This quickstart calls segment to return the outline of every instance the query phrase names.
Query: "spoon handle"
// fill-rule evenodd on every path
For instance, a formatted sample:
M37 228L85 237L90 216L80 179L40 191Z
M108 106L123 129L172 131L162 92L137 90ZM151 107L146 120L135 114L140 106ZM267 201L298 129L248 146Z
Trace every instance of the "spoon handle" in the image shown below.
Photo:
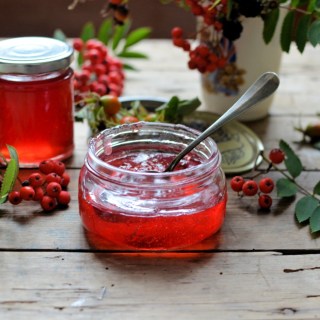
M198 137L183 150L180 152L170 164L165 171L168 172L172 171L181 159L202 141L226 123L237 117L246 110L269 96L278 88L279 84L279 79L276 73L271 72L267 72L262 74L233 105Z

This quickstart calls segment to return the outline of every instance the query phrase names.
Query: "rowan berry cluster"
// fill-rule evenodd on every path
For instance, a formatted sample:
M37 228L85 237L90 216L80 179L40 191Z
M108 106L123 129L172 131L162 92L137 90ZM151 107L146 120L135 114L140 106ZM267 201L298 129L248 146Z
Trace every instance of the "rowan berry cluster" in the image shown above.
M70 176L65 170L65 165L62 161L47 160L41 162L39 165L39 172L32 172L26 180L22 182L22 185L19 190L11 191L8 196L8 200L11 204L16 205L20 204L23 200L26 201L34 200L39 202L43 210L47 212L53 211L55 209L59 206L67 206L71 199L70 194L66 189L70 181Z
M73 48L82 55L84 60L79 71L75 72L74 88L75 90L75 98L76 102L82 99L82 96L89 92L95 92L101 96L107 94L115 96L120 96L123 90L125 77L122 62L117 58L110 55L106 46L100 41L95 39L91 39L84 43L82 39L78 38L73 41Z
M242 196L253 196L258 195L258 200L259 206L263 209L269 209L272 204L272 198L270 194L273 190L275 185L273 179L269 177L265 177L261 178L258 182L251 178L246 179L241 176L234 176L230 182L231 189L237 193ZM270 163L279 164L285 159L285 154L281 149L275 148L270 151L269 156Z

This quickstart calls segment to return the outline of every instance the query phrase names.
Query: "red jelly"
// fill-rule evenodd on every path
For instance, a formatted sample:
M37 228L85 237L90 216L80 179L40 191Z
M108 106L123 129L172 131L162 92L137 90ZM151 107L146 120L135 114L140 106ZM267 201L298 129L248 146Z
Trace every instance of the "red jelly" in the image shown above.
M220 165L221 157L216 145L212 139L207 139L182 160L173 172L164 173L164 170L178 152L200 133L181 125L153 123L137 123L106 130L91 140L85 162L79 177L79 203L82 222L86 229L124 248L133 248L145 250L168 250L183 247L197 243L210 236L219 230L223 223L226 209L226 190L225 177Z
M72 85L73 71L69 66L71 62L73 51L67 44L54 39L39 37L23 37L0 41L0 104L1 108L0 127L0 152L8 157L7 144L15 147L18 152L21 167L34 167L42 160L52 158L61 160L71 156L74 147L73 142L73 90Z

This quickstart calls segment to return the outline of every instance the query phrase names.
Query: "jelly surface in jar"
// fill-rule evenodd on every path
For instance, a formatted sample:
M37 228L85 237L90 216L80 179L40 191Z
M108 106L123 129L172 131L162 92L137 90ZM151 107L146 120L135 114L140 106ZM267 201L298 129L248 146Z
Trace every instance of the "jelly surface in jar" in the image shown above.
M90 231L121 246L147 250L164 250L182 247L198 243L218 231L223 222L226 208L226 194L225 189L218 192L219 196L211 203L202 208L202 203L206 199L195 199L203 194L197 194L197 187L191 184L176 188L176 177L172 176L168 184L174 186L168 194L166 201L170 202L170 199L181 198L181 202L175 203L176 207L171 207L167 210L154 210L150 208L149 212L138 211L133 214L130 210L126 210L126 206L130 207L135 206L135 199L128 200L125 196L118 202L104 208L97 199L105 197L103 189L92 185L92 190L84 194L79 188L79 199L80 213L85 227ZM171 153L152 151L139 152L125 150L113 153L109 156L101 156L102 160L116 167L131 171L142 172L153 171L162 172L174 158L175 154ZM199 165L203 160L194 154L190 154L183 159L175 169L175 172ZM186 207L182 206L185 198L194 196L195 200ZM149 194L145 193L144 200L156 206L157 202L147 198ZM80 177L80 181L85 179L86 171L83 167ZM137 204L141 199L140 194L136 200ZM139 194L139 184L136 188Z

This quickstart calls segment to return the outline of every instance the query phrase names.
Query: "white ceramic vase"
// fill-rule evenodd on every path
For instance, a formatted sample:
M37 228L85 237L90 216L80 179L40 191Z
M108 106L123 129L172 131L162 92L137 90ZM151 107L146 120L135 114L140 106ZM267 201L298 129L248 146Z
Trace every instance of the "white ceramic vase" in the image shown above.
M262 37L263 23L260 18L250 18L243 21L243 30L240 38L234 42L236 50L236 63L239 69L245 70L241 77L244 83L239 86L239 90L236 94L235 90L227 90L227 96L224 89L216 85L216 73L209 73L201 75L201 95L202 105L200 110L209 111L220 114L226 111L262 73L269 71L278 73L280 68L282 53L280 46L280 27L279 23L271 43L265 44ZM274 95L273 95L245 112L240 116L239 120L244 121L252 121L264 118L268 115Z

